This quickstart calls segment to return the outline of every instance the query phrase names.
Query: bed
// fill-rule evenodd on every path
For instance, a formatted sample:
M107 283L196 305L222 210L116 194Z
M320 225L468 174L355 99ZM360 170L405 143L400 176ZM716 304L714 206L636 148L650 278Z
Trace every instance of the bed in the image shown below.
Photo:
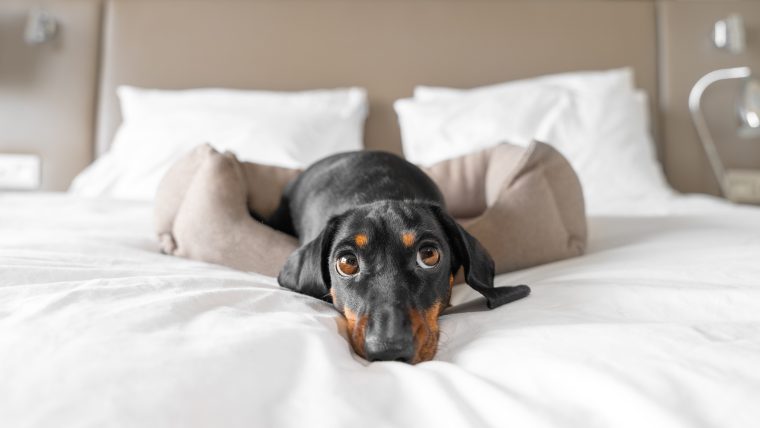
M340 330L341 318L329 304L279 288L274 278L244 273L222 267L159 254L150 219L151 206L147 203L79 200L61 194L13 195L0 195L0 287L1 416L5 426L304 426L350 426L362 420L373 426L721 426L750 427L759 417L755 400L760 392L760 263L760 216L757 209L736 207L708 197L676 197L662 207L663 215L620 215L591 218L589 250L585 256L496 277L496 284L530 283L532 296L494 311L472 312L465 303L479 298L470 288L455 286L452 313L442 316L440 349L434 361L415 366L398 363L369 364L354 354Z
M369 363L351 352L341 316L327 303L280 288L273 277L161 254L152 225L152 202L86 197L62 193L0 193L0 425L11 427L83 426L210 426L543 427L748 427L760 418L760 236L760 210L708 196L670 194L630 201L608 199L588 216L589 240L586 255L497 276L496 285L530 283L532 296L491 311L484 310L479 294L467 287L455 286L451 306L441 318L441 341L435 360L413 366L397 362ZM217 86L293 89L349 84L367 87L370 99L366 146L400 152L399 134L391 103L420 83L468 87L556 71L631 66L638 85L656 100L653 2L557 2L547 15L536 2L325 2L317 8L306 1L184 1L183 20L175 20L177 1L109 1L104 16L104 37L96 151L104 153L120 120L114 88L124 83L162 88ZM276 22L285 36L278 51L289 71L277 74L272 47L260 42ZM551 58L534 54L552 45L560 34L564 54ZM528 50L516 38L533 26L541 29ZM381 71L371 50L387 48ZM301 71L302 58L328 58ZM482 26L453 27L464 16ZM304 44L318 27L322 44ZM466 58L443 71L440 65L457 56ZM415 42L427 47L425 55L413 57ZM376 36L392 22L395 36ZM492 55L500 49L510 51L511 59ZM474 70L469 64L477 59L488 65ZM155 67L156 59L170 57L164 67ZM166 35L166 24L177 30Z

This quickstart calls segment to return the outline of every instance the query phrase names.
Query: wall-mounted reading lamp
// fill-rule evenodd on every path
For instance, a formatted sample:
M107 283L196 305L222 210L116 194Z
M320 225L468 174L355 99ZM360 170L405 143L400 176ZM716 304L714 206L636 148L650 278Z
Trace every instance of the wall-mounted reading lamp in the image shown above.
M716 82L730 80L744 80L738 100L737 109L739 117L738 134L745 138L760 137L760 83L752 78L752 73L749 67L736 67L717 70L708 73L696 82L689 95L689 107L694 124L705 151L712 170L720 186L721 193L730 200L737 202L745 202L760 203L760 170L744 169L726 169L718 153L716 145L710 133L701 108L701 99L706 89ZM715 47L724 48L734 53L743 52L745 40L743 23L740 17L733 15L726 19L717 22L713 34Z
M54 16L49 12L41 8L35 8L30 13L26 25L24 35L24 39L27 44L34 45L46 43L54 38L58 29L58 23Z
M714 45L718 48L727 50L732 53L736 54L744 52L746 45L745 27L741 15L736 14L732 14L727 17L716 22L714 25L712 36Z

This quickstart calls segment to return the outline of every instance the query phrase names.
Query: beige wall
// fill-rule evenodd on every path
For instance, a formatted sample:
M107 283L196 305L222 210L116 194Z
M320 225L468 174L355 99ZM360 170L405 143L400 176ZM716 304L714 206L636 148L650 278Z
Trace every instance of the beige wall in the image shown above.
M65 0L38 2L27 0L0 0L0 153L33 153L42 157L42 189L64 190L75 175L91 161L98 49L100 6L97 0ZM23 31L30 7L40 3L44 4L61 22L58 37L49 44L30 46L23 43Z
M22 39L26 14L36 2L25 0L0 0L0 153L38 153L43 159L43 189L64 190L73 176L92 160L97 92L101 6L101 0L41 0L61 22L61 32L52 44L39 46L26 46ZM659 125L661 145L660 154L671 184L680 191L716 192L717 188L689 118L686 103L689 89L700 76L713 69L748 64L760 72L760 1L702 0L659 0L657 4L659 46L659 103L662 109ZM706 93L706 109L710 125L721 144L721 152L729 166L760 168L760 141L741 140L733 132L735 121L732 107L737 85L723 84ZM744 16L748 29L748 53L737 56L716 50L710 45L709 34L713 22L731 12L738 12ZM542 1L549 7L551 1Z

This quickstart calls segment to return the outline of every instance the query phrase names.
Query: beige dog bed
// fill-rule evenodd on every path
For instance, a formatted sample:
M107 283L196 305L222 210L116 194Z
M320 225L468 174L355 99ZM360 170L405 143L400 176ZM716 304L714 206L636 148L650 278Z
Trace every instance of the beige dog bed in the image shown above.
M587 235L585 213L582 192L577 176L564 157L548 145L536 142L526 148L507 144L502 144L480 152L441 162L425 169L443 192L449 213L483 244L495 261L496 273L503 273L579 255L584 252ZM270 228L254 217L269 218L279 203L282 190L300 171L238 161L232 154L222 154L203 144L187 155L171 168L159 186L155 204L155 224L163 252L272 276L277 275L288 257L299 245L295 238Z

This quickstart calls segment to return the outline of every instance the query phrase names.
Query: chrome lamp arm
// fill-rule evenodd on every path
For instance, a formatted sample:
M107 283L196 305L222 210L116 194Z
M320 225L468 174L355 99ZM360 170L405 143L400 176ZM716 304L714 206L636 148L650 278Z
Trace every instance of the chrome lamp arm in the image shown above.
M701 141L711 167L719 183L722 195L727 195L725 175L725 168L717 151L717 148L709 130L701 108L701 101L704 91L714 83L719 81L748 78L751 74L750 67L738 67L732 68L716 70L706 74L695 83L690 93L688 102L690 111L696 130Z

